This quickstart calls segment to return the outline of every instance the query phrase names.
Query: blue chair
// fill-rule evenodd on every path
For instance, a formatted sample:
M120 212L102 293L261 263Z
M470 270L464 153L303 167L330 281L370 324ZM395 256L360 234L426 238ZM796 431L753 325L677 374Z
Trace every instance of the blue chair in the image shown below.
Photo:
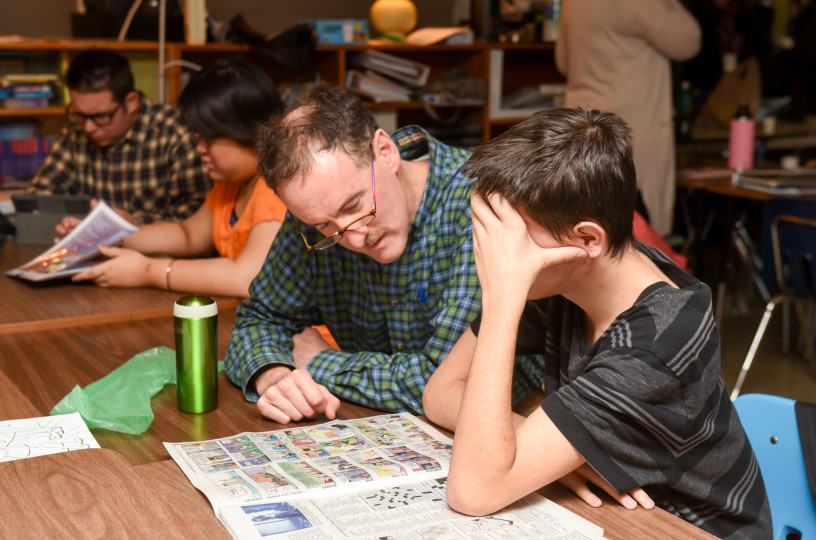
M736 399L776 306L788 300L798 300L793 302L803 334L806 357L814 361L816 357L810 330L811 318L802 307L802 302L816 302L816 201L801 199L770 199L764 205L761 259L761 281L766 287L762 292L767 301L766 308L748 352L731 395L732 400Z
M756 455L766 488L772 516L774 540L785 540L789 533L799 533L803 540L816 539L816 505L809 486L796 418L794 400L777 396L762 394L746 394L737 398L734 403L745 431Z

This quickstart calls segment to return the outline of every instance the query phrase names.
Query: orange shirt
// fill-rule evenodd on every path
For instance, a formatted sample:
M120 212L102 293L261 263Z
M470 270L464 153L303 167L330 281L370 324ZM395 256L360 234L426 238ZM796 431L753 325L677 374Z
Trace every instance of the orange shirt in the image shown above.
M261 178L256 185L245 210L234 225L230 227L230 220L241 184L221 182L215 182L214 186L208 195L205 202L213 215L213 238L216 249L221 256L236 259L246 245L250 231L258 223L270 221L283 221L286 213L286 208L283 203Z
M250 231L256 224L269 221L283 221L286 213L286 208L283 203L272 190L268 188L264 180L260 179L257 183L246 208L234 225L230 227L230 220L241 184L222 182L215 182L214 186L208 195L205 202L213 215L213 238L216 249L221 256L236 259L246 246ZM325 326L315 327L331 347L339 349L338 345Z

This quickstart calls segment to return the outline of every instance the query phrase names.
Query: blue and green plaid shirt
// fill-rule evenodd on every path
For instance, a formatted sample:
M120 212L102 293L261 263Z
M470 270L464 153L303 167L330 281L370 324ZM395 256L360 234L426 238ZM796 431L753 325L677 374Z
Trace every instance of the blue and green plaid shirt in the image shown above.
M412 160L427 154L430 166L424 193L411 225L406 249L397 261L383 265L369 257L338 246L309 253L288 215L277 235L262 269L251 285L250 298L241 303L225 360L226 371L231 380L242 388L247 399L258 400L252 378L262 368L281 364L292 366L292 335L311 325L326 324L343 351L325 350L314 357L307 367L314 379L342 399L380 410L422 412L422 392L429 377L480 310L480 289L473 258L470 198L471 183L459 172L470 152L442 144L420 128L410 125L392 135L404 159ZM311 244L321 237L314 229L303 229Z

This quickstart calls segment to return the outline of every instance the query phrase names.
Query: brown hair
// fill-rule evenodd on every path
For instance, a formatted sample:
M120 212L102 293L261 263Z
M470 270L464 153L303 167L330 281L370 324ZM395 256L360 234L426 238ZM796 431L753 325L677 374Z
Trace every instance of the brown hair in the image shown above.
M274 190L288 180L308 174L314 162L314 154L340 148L359 166L369 166L369 146L378 126L358 96L338 87L319 82L293 108L284 114L274 115L262 129L257 147L259 158L259 172L264 176L269 187Z
M634 241L632 228L637 188L630 129L622 119L611 113L576 108L572 109L553 109L538 112L501 135L477 148L461 171L474 179L474 191L485 196L496 192L513 205L523 209L539 224L560 240L580 221L594 221L605 229L609 243L607 252L615 256Z

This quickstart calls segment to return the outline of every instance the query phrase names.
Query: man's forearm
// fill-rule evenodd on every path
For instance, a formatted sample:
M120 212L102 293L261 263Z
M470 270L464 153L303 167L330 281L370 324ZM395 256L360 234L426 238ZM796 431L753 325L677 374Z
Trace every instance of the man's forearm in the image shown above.
M373 351L359 351L353 353L331 349L326 349L313 357L307 368L315 381L327 387L332 394L344 400L349 401L382 411L394 412L403 410L422 414L422 393L428 380L436 366L432 359L422 354L390 354Z

